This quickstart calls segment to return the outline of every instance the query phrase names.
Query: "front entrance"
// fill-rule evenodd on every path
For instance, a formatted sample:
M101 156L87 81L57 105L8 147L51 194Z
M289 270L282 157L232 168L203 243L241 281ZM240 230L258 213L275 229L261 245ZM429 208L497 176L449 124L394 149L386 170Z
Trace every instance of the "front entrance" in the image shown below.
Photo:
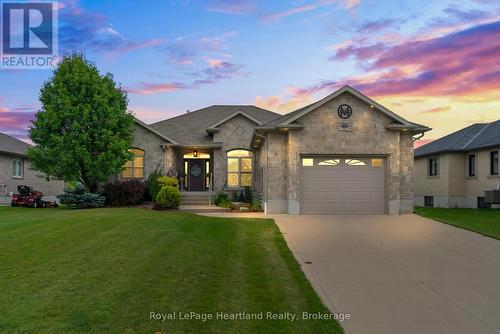
M185 180L184 189L190 191L206 191L208 188L208 176L210 169L210 159L184 159L184 166Z

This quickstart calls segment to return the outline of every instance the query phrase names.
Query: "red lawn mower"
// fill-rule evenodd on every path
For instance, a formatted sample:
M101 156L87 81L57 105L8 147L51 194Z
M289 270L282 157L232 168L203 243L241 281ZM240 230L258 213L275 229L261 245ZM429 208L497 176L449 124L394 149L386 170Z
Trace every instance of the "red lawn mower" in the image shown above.
M13 194L11 205L13 207L22 207L37 208L54 207L58 207L58 204L55 202L51 202L42 200L42 196L43 196L42 192L34 191L32 187L27 186L23 185L17 186L18 194Z

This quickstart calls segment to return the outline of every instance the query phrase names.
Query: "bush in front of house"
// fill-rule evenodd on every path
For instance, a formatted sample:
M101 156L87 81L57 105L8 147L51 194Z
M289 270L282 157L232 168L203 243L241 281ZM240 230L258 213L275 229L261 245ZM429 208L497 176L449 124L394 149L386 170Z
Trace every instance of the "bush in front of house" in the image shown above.
M145 185L143 182L136 180L127 180L127 181L108 183L104 187L104 194L106 198L106 202L108 205L115 206L138 205L144 202L145 189Z
M176 187L166 185L168 186L163 186L155 198L155 202L158 207L171 209L172 208L178 208L181 198L180 190Z
M162 176L158 178L157 181L161 187L168 186L174 187L178 188L179 183L177 178L173 177L166 176Z
M219 206L220 203L225 202L230 202L228 196L225 192L219 191L216 195L214 202L216 206Z
M244 202L247 203L252 203L253 198L252 193L252 192L249 186L245 186L244 189Z
M64 191L65 193L56 197L60 200L60 203L66 205L68 208L75 209L98 208L104 206L106 199L102 194L86 192L82 186L78 186L73 189L65 189Z
M147 180L146 184L147 192L151 200L154 200L156 196L159 192L160 191L162 186L159 184L158 179L163 176L158 172L155 171L150 174Z

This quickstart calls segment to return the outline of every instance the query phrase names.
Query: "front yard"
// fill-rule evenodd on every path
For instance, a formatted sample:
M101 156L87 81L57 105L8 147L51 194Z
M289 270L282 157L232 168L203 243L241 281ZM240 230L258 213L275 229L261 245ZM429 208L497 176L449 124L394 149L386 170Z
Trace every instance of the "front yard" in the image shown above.
M0 332L53 333L288 333L342 333L338 323L332 320L211 320L204 322L200 320L150 320L150 313L192 312L203 313L265 312L300 314L304 312L327 312L308 282L272 220L208 218L179 212L162 212L131 208L82 210L3 208L0 213Z
M500 210L490 209L476 209L454 208L432 208L418 207L414 209L416 213L424 217L433 219L452 225L469 230L498 239L500 239Z

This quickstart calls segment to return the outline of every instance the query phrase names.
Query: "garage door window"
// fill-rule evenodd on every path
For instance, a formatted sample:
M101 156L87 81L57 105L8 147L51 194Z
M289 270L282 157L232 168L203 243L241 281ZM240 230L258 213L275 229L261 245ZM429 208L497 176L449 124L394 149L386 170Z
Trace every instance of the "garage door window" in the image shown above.
M306 167L310 167L314 165L313 160L312 158L303 158L302 161L302 166Z
M319 166L335 166L340 164L340 159L331 159L329 160L325 160L318 163Z
M371 159L371 163L372 167L383 167L383 159Z
M353 166L366 166L367 164L363 161L356 159L345 159L345 161L346 165Z

